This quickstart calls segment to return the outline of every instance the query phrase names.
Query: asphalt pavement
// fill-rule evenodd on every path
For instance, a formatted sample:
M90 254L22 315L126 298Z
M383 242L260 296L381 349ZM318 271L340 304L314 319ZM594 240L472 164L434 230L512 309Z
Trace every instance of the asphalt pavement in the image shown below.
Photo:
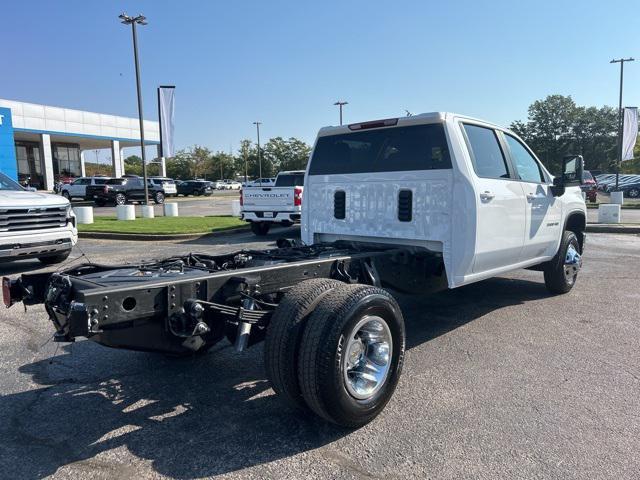
M153 354L114 350L86 341L66 345L49 342L54 329L39 306L24 311L19 305L0 312L0 456L3 478L192 478L220 476L224 478L355 478L534 479L637 478L640 471L640 354L640 324L638 274L640 263L640 236L597 234L589 235L583 270L573 291L563 296L549 296L538 272L522 271L425 298L399 296L407 327L407 353L402 377L392 401L374 422L356 431L341 430L314 418L297 415L278 400L264 377L261 345L237 355L225 340L204 356L179 360ZM133 242L82 240L70 261L122 262L192 251L225 252L236 249L272 247L279 236L296 236L297 228L277 229L259 241L249 233L179 242ZM38 262L26 261L0 266L3 275L39 269Z

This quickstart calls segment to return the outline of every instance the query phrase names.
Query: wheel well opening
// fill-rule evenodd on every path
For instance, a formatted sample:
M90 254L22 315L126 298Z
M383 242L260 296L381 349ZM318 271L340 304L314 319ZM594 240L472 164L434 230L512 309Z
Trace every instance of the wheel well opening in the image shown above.
M586 229L586 220L585 216L581 213L575 213L570 215L567 221L565 230L571 231L577 236L581 253L584 245L584 233Z

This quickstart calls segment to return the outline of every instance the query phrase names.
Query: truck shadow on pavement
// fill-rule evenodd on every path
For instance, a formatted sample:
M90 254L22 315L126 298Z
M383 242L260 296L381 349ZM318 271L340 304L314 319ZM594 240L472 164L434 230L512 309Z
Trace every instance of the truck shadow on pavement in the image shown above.
M50 344L38 353L39 360L23 365L18 371L30 376L36 386L33 390L0 396L0 411L4 420L0 426L0 457L5 478L44 478L64 466L83 476L137 477L136 469L151 466L158 474L179 478L189 478L217 475L267 463L321 447L352 433L289 409L273 394L264 376L261 346L236 355L225 340L206 355L185 359L171 359L158 355L107 349L86 340L62 347L63 354L52 356L55 346ZM399 299L405 313L408 348L413 348L499 308L547 296L544 284L536 282L497 278L418 301L401 295Z

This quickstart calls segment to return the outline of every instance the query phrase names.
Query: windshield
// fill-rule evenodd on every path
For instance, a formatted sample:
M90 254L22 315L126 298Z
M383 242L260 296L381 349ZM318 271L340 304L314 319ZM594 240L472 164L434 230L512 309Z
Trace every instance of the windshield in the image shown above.
M343 134L319 137L311 161L309 175L341 174L441 169L451 169L451 163L443 124L429 124L360 131Z
M3 173L0 172L0 191L23 191L24 189L15 181Z

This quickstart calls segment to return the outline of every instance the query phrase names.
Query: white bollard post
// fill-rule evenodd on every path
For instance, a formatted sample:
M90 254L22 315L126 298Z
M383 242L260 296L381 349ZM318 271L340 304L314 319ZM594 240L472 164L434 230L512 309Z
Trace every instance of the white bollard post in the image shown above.
M89 206L83 206L81 207L73 207L73 210L76 216L76 220L78 224L90 224L94 223L93 212L93 207Z
M135 220L136 216L135 215L135 205L116 205L117 220Z
M240 217L241 215L241 211L240 200L233 200L231 205L232 207L232 216L236 217Z
M154 218L154 206L152 205L143 205L142 208L142 217L145 218Z
M611 202L612 204L623 205L624 201L624 196L623 192L620 191L610 192Z
M621 222L621 206L617 204L600 204L598 211L598 223L612 224Z
M164 215L168 217L178 217L178 205L179 204L171 202L173 203L164 203Z

